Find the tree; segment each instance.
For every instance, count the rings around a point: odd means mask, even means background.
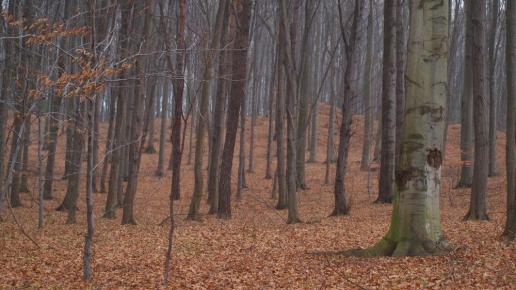
[[[373,128],[372,87],[372,66],[374,38],[373,7],[373,1],[369,0],[367,32],[367,37],[366,60],[364,74],[364,86],[363,90],[364,106],[364,134],[362,150],[361,166],[360,168],[364,171],[369,170],[371,145]]]
[[[334,191],[335,202],[332,216],[345,215],[349,213],[349,206],[346,200],[345,191],[345,176],[346,174],[350,140],[351,136],[352,114],[352,101],[358,94],[358,73],[360,58],[359,59],[361,37],[358,31],[360,22],[363,18],[364,8],[365,5],[363,1],[357,0],[354,3],[353,20],[351,25],[349,38],[346,37],[344,23],[340,1],[338,5],[340,26],[342,36],[345,41],[346,59],[347,68],[344,77],[344,98],[342,104],[342,119],[340,133]]]
[[[384,5],[384,37],[383,41],[384,45],[383,56],[382,115],[381,126],[382,131],[381,138],[381,157],[379,180],[379,194],[376,202],[381,203],[390,203],[394,187],[395,154],[396,136],[396,81],[397,77],[396,48],[396,20],[398,1],[386,1]]]
[[[473,155],[473,109],[472,86],[472,80],[473,76],[472,67],[472,50],[473,40],[472,5],[471,1],[464,1],[465,25],[465,37],[464,48],[465,52],[463,88],[461,104],[461,137],[460,141],[461,157],[461,175],[457,187],[470,187],[473,181],[472,161]]]
[[[445,123],[444,113],[446,104],[447,86],[447,73],[448,1],[430,0],[425,2],[410,1],[410,26],[406,78],[406,96],[405,119],[401,144],[400,160],[396,170],[396,193],[394,197],[392,218],[389,230],[385,237],[374,246],[368,249],[351,251],[350,254],[369,256],[414,256],[436,254],[448,247],[441,230],[439,204],[443,138]]]
[[[480,0],[471,0],[472,20],[473,37],[472,58],[472,81],[474,113],[474,156],[473,181],[471,192],[470,205],[469,210],[465,217],[466,220],[488,220],[486,205],[487,183],[489,164],[488,116],[489,100],[486,95],[485,86],[486,82],[484,75],[485,61],[484,57],[485,33],[483,26],[485,23],[485,2]]]
[[[249,27],[251,8],[251,0],[233,0],[232,4],[235,9],[234,12],[235,21],[231,21],[231,25],[237,25],[235,30],[236,32],[232,56],[232,79],[227,111],[226,132],[221,160],[218,194],[219,192],[219,205],[217,215],[220,218],[231,218],[231,180],[233,157],[234,152],[238,122],[242,100],[245,94],[245,80],[247,68],[247,54],[249,34]]]
[[[213,56],[212,52],[206,52],[204,56],[205,64],[203,75],[203,80],[201,90],[199,108],[199,112],[197,116],[197,125],[195,135],[195,155],[194,168],[195,178],[194,189],[187,219],[194,220],[198,220],[199,218],[198,214],[203,190],[203,177],[202,168],[204,152],[204,143],[206,127],[208,120],[208,107],[210,83],[209,82],[213,76]],[[220,47],[220,43],[223,31],[223,21],[225,17],[227,2],[229,1],[220,1],[215,22],[213,37],[210,40],[210,50],[214,50],[217,51]]]
[[[507,133],[506,156],[507,186],[507,216],[505,228],[503,235],[513,241],[516,237],[516,2],[509,0],[506,7],[506,66],[507,88]]]
[[[497,114],[496,81],[496,76],[497,50],[498,48],[496,44],[497,40],[498,15],[500,10],[500,0],[493,0],[491,6],[491,17],[489,25],[489,34],[487,38],[488,42],[489,55],[488,60],[488,82],[486,83],[489,90],[489,176],[494,176],[498,175],[496,163],[497,126]]]

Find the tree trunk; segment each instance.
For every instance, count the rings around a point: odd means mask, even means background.
[[[465,218],[467,220],[488,220],[486,205],[487,183],[489,166],[488,111],[489,100],[486,95],[484,71],[485,65],[484,52],[485,38],[485,31],[483,26],[485,23],[485,2],[481,0],[471,0],[472,20],[473,37],[472,58],[473,90],[474,120],[474,146],[474,155],[473,182],[471,191],[470,206],[469,210]]]
[[[396,175],[397,192],[394,198],[393,212],[389,231],[383,239],[371,248],[364,250],[352,251],[351,254],[366,256],[416,256],[436,254],[448,247],[441,230],[439,204],[443,138],[445,124],[444,111],[446,105],[447,87],[447,29],[448,1],[431,0],[423,2],[410,1],[410,29],[406,77],[411,80],[406,82],[406,102],[405,119],[401,144],[400,161],[397,166]]]
[[[396,59],[396,12],[399,1],[386,1],[384,11],[384,32],[383,69],[382,102],[382,116],[381,125],[382,133],[381,158],[379,178],[379,194],[376,202],[381,203],[390,203],[393,192],[394,186],[395,154],[396,142],[396,87],[397,74],[396,70],[397,66]]]
[[[340,135],[337,164],[335,177],[334,194],[335,200],[334,209],[331,215],[335,216],[348,214],[349,210],[349,206],[346,200],[345,189],[345,177],[347,169],[348,154],[351,135],[352,115],[352,108],[351,106],[353,98],[357,95],[358,90],[359,76],[360,53],[361,35],[358,30],[363,16],[365,3],[360,0],[356,0],[354,4],[353,21],[350,28],[350,35],[346,42],[346,64],[347,66],[344,77],[344,98],[342,104],[342,119],[340,131]],[[346,37],[344,23],[340,5],[339,6],[339,13],[340,27],[343,37]]]
[[[503,236],[510,240],[515,240],[516,236],[516,1],[508,1],[506,8],[506,60],[507,94],[507,133],[506,156],[507,186],[507,217]]]
[[[233,4],[235,8],[236,17],[240,26],[236,30],[236,34],[232,59],[232,79],[229,99],[227,113],[225,141],[222,154],[220,169],[219,190],[218,188],[219,198],[219,204],[217,216],[220,218],[231,218],[231,176],[233,159],[239,115],[242,101],[245,95],[245,80],[247,68],[247,53],[249,38],[249,27],[251,8],[251,0],[246,0],[238,1],[234,0]],[[232,25],[237,25],[233,22]]]
[[[55,115],[47,119],[50,124],[49,133],[49,142],[47,143],[48,155],[45,173],[44,190],[43,197],[45,200],[49,200],[53,199],[53,184],[55,163],[56,151],[57,144],[58,140],[58,129],[59,129],[57,120],[58,116],[58,111],[61,104],[61,96],[54,95],[52,99],[51,107],[51,114]]]
[[[286,32],[291,32],[291,24],[287,12],[287,4],[286,0],[279,1],[279,19],[280,17],[279,43],[283,48],[283,63],[286,71],[287,87],[287,95],[286,99],[287,107],[286,111],[287,115],[287,168],[286,172],[287,176],[287,195],[288,213],[287,224],[300,223],[297,206],[298,201],[297,194],[298,183],[299,179],[297,173],[297,130],[298,120],[297,122],[298,98],[297,89],[298,87],[295,70],[295,61],[293,51],[294,44],[292,34]]]
[[[363,95],[364,99],[364,135],[362,151],[361,166],[361,171],[367,171],[370,167],[370,147],[372,139],[373,127],[372,91],[372,66],[374,47],[374,40],[373,1],[369,0],[369,9],[367,33],[366,65],[365,66]]]
[[[167,140],[166,131],[167,133],[167,112],[169,100],[170,88],[168,81],[164,79],[162,86],[163,88],[161,104],[160,125],[160,137],[159,150],[158,163],[156,172],[156,176],[161,177],[165,176],[164,175],[165,149],[165,147]]]
[[[220,158],[222,146],[223,121],[225,116],[224,111],[226,100],[228,82],[224,78],[224,76],[228,75],[229,63],[227,52],[222,52],[219,57],[219,64],[218,74],[223,77],[218,79],[217,91],[216,92],[213,122],[212,145],[210,160],[210,168],[208,178],[208,201],[210,205],[209,214],[215,214],[218,210],[218,186],[220,163]],[[228,17],[225,16],[223,26],[223,33],[220,40],[220,46],[223,47],[227,39],[228,27]],[[226,5],[224,15],[228,15],[229,5]]]
[[[500,6],[499,0],[492,0],[491,13],[492,14],[489,28],[490,34],[488,37],[489,53],[488,63],[489,65],[488,85],[489,91],[489,176],[496,176],[498,175],[496,163],[497,125],[497,107],[496,84],[496,70],[497,56],[496,49],[498,17]]]
[[[241,200],[242,193],[242,189],[246,187],[245,174],[245,130],[246,118],[245,114],[246,102],[246,95],[244,95],[241,102],[240,117],[239,145],[238,173],[237,178],[237,190],[236,195],[237,201]]]
[[[398,161],[401,141],[402,129],[404,119],[405,99],[405,93],[404,74],[405,66],[404,55],[406,54],[404,30],[404,14],[405,0],[398,0],[396,8],[396,103],[395,148],[395,165]]]
[[[461,156],[461,175],[457,187],[471,187],[473,175],[472,167],[473,155],[473,109],[472,86],[472,60],[473,30],[471,1],[464,1],[465,20],[466,26],[465,31],[465,45],[464,76],[463,91],[461,105],[461,138],[460,142]]]
[[[135,82],[136,91],[130,106],[131,117],[130,124],[130,143],[128,153],[128,181],[126,193],[124,198],[124,202],[122,220],[122,224],[129,224],[134,225],[137,223],[134,217],[134,200],[137,190],[138,178],[141,160],[142,150],[146,140],[146,133],[147,127],[150,121],[150,113],[153,109],[153,98],[150,96],[146,106],[147,114],[143,114],[146,91],[146,84],[149,84],[146,80],[145,72],[147,65],[147,55],[141,55],[136,58],[135,69],[138,78]],[[144,4],[145,10],[143,27],[141,41],[143,41],[143,51],[146,52],[149,48],[149,37],[152,31],[152,7],[154,7],[154,0],[146,0]]]
[[[197,119],[195,151],[194,172],[195,177],[194,189],[187,218],[188,220],[198,220],[200,204],[203,191],[203,176],[202,169],[204,153],[204,142],[208,119],[208,105],[210,89],[210,81],[213,76],[213,56],[211,52],[207,52],[205,55],[205,63],[202,86],[200,96],[199,111]],[[227,3],[229,1],[220,1],[218,9],[215,24],[214,34],[213,35],[210,42],[210,49],[218,50],[220,46],[220,41],[223,30],[223,22],[225,15]]]

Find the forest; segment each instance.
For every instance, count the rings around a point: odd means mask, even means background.
[[[152,289],[515,289],[516,273],[516,0],[34,0],[0,0],[0,289],[72,289],[127,288]]]

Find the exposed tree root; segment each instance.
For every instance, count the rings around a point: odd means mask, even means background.
[[[486,212],[482,211],[468,211],[464,218],[465,221],[470,220],[482,220],[489,221],[490,219]]]
[[[372,247],[365,249],[354,249],[344,252],[344,255],[348,256],[367,257],[372,257],[391,256],[395,257],[412,256],[430,256],[441,255],[452,250],[452,248],[447,241],[443,239],[436,241],[422,241],[412,240],[392,241],[384,237],[382,240]]]

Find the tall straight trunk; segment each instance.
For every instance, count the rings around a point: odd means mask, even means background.
[[[135,69],[138,78],[135,82],[136,91],[130,106],[131,117],[130,124],[130,143],[128,153],[128,181],[126,193],[124,198],[124,202],[122,220],[122,224],[136,224],[134,213],[134,200],[137,189],[139,172],[141,160],[142,150],[145,144],[146,138],[146,132],[150,119],[150,113],[153,109],[153,98],[149,97],[145,107],[147,111],[145,115],[143,112],[146,90],[145,72],[147,65],[147,55],[141,55],[136,58]],[[142,33],[143,51],[146,52],[149,48],[149,40],[152,30],[152,7],[154,7],[154,0],[146,0],[144,4],[145,10],[143,29]]]
[[[183,111],[183,103],[184,79],[176,79],[174,82],[174,122],[172,126],[172,149],[173,153],[172,174],[172,181],[169,199],[169,205],[170,227],[168,233],[168,242],[167,251],[165,255],[165,263],[163,271],[163,283],[165,286],[168,282],[168,279],[172,257],[172,243],[174,235],[175,226],[174,213],[174,199],[180,197],[180,185],[181,163],[183,155],[183,151],[181,139]],[[177,29],[176,33],[177,47],[179,51],[176,62],[176,73],[183,73],[184,55],[181,51],[185,48],[185,22],[186,0],[179,0],[178,4],[179,8],[179,12],[177,22]],[[172,61],[168,56],[168,66],[172,68]],[[167,39],[171,40],[170,36],[167,34]],[[169,29],[164,30],[168,32]]]
[[[172,130],[172,178],[170,198],[171,215],[173,210],[173,203],[172,199],[178,200],[180,197],[180,180],[182,156],[183,150],[181,145],[183,109],[184,85],[185,80],[180,78],[173,81],[174,105],[174,114]],[[179,6],[179,15],[177,29],[177,47],[181,50],[185,49],[185,18],[186,4],[185,0],[181,0],[178,2]],[[177,55],[175,70],[176,74],[183,75],[184,55],[180,50]],[[170,67],[172,67],[172,63],[168,57]],[[172,222],[174,217],[171,216]]]
[[[381,125],[382,133],[381,158],[379,178],[379,194],[376,202],[381,203],[390,203],[394,187],[394,181],[396,137],[396,93],[397,84],[396,39],[396,12],[398,4],[397,1],[386,1],[384,8],[384,28],[383,69],[382,102],[382,116]]]
[[[363,90],[364,104],[364,135],[361,162],[361,170],[364,171],[369,170],[371,145],[373,129],[372,89],[372,61],[374,49],[374,33],[373,10],[373,1],[369,0],[367,38],[366,61],[364,75],[364,86]]]
[[[277,67],[277,48],[273,48],[272,57],[273,60],[272,63],[273,68],[272,69],[271,79],[269,85],[269,102],[268,115],[269,119],[268,126],[267,151],[266,160],[266,166],[265,179],[272,179],[272,148],[273,138],[275,133],[273,124],[274,116],[274,108],[275,98],[277,100],[277,94],[274,93],[275,86],[279,86],[277,83],[279,71]]]
[[[283,63],[286,71],[287,87],[286,107],[287,119],[287,178],[288,214],[287,223],[292,224],[300,222],[297,206],[298,201],[297,194],[298,183],[297,166],[297,126],[298,95],[297,92],[298,85],[295,70],[295,59],[293,51],[295,38],[292,35],[290,19],[287,13],[287,9],[288,5],[286,0],[279,1],[279,10],[280,28],[279,32],[280,36],[280,40],[279,44],[283,47]]]
[[[92,160],[93,164],[99,164],[99,153],[100,119],[100,108],[101,102],[97,100],[94,104],[93,112],[94,116],[92,119],[95,120],[91,124],[93,127],[93,134],[96,136],[92,140]],[[92,184],[92,192],[98,192],[98,182],[100,178],[101,172],[95,165],[92,169],[92,176],[91,180]]]
[[[164,176],[165,148],[167,140],[166,130],[167,120],[167,112],[169,100],[170,88],[168,81],[164,80],[162,83],[162,87],[163,87],[161,104],[160,121],[160,135],[158,163],[156,172],[156,176],[160,177]]]
[[[346,64],[347,66],[344,77],[344,98],[342,104],[342,117],[336,172],[335,176],[334,195],[335,201],[332,216],[345,215],[349,213],[349,205],[347,204],[345,192],[345,176],[346,174],[350,140],[351,136],[352,112],[351,102],[358,92],[360,53],[361,34],[358,31],[360,23],[363,18],[364,8],[364,2],[360,0],[356,0],[354,4],[353,20],[351,25],[349,37],[346,42]],[[340,4],[339,6],[339,15],[342,35],[346,38],[344,27]]]
[[[496,45],[497,37],[498,15],[500,7],[500,0],[493,0],[491,8],[491,19],[489,27],[489,56],[488,69],[489,73],[488,77],[489,99],[489,176],[494,176],[498,175],[496,163],[497,125],[497,107],[496,84],[496,71],[497,55],[496,51],[497,47]]]
[[[154,145],[154,141],[155,127],[154,129],[155,122],[156,110],[153,106],[153,108],[149,108],[150,110],[150,121],[148,131],[148,135],[145,153],[150,154],[154,154],[157,152]],[[154,79],[150,81],[150,88],[147,88],[147,92],[148,92],[150,97],[156,99],[157,94],[159,93],[157,91],[156,80]],[[157,103],[159,102],[154,102]]]
[[[21,166],[21,173],[20,184],[18,190],[25,193],[29,192],[28,181],[28,177],[29,151],[29,147],[31,142],[30,138],[31,128],[31,115],[25,116],[26,128],[23,135],[23,146]]]
[[[296,183],[298,188],[305,189],[307,188],[305,177],[305,167],[306,139],[308,128],[308,117],[310,93],[310,87],[311,83],[310,76],[312,72],[310,71],[311,66],[308,65],[310,52],[309,48],[310,32],[313,20],[313,15],[315,7],[315,0],[307,0],[305,4],[305,16],[303,36],[301,45],[300,58],[301,58],[300,65],[299,76],[296,75],[291,77],[298,77],[296,91],[295,95],[298,100],[298,108],[296,130]],[[292,58],[296,59],[295,54],[292,54]],[[292,50],[297,47],[292,46]],[[293,13],[296,14],[295,10]]]
[[[365,250],[353,251],[352,254],[367,256],[416,256],[436,254],[449,248],[441,231],[439,204],[443,138],[445,123],[444,117],[447,93],[447,29],[448,1],[430,0],[424,2],[410,1],[410,26],[406,77],[410,75],[410,81],[406,81],[406,106],[401,145],[400,159],[396,171],[396,194],[394,198],[390,229],[383,239],[374,246]]]
[[[14,118],[13,125],[13,136],[20,136],[17,138],[12,138],[9,162],[8,168],[13,168],[12,180],[10,185],[9,191],[10,203],[11,207],[18,207],[22,205],[19,193],[20,181],[20,177],[21,163],[23,148],[24,132],[22,131],[22,127],[26,130],[24,123],[25,122],[19,114],[16,114]]]
[[[400,148],[405,105],[405,88],[404,79],[405,67],[404,56],[406,52],[404,38],[404,23],[403,18],[404,12],[405,0],[398,0],[396,8],[396,79],[396,103],[395,148],[395,165],[399,158],[399,154]]]
[[[84,111],[84,105],[82,101],[80,101],[79,97],[76,97],[76,110],[73,119],[74,132],[73,137],[73,147],[74,151],[72,154],[71,174],[68,178],[67,191],[64,200],[57,210],[59,211],[64,210],[68,210],[67,220],[66,224],[75,224],[76,222],[77,201],[79,196],[80,178],[81,177],[84,146],[84,137],[81,132],[84,128],[82,122],[83,122],[82,118]]]
[[[115,128],[116,106],[116,100],[117,92],[120,88],[111,88],[111,92],[109,94],[110,103],[109,104],[109,120],[108,129],[105,147],[104,158],[102,165],[101,176],[99,181],[100,185],[100,192],[105,194],[106,190],[106,180],[107,178],[109,165],[112,159],[113,142],[114,140]]]
[[[228,72],[229,64],[227,52],[221,52],[219,59],[219,63],[218,74],[223,77],[219,78],[217,88],[215,99],[215,106],[213,114],[213,121],[212,146],[210,161],[210,168],[208,176],[208,201],[210,205],[209,214],[215,214],[218,210],[218,184],[220,164],[220,158],[222,146],[222,139],[224,115],[224,109],[226,101],[227,89],[228,84],[224,77]],[[220,42],[220,46],[223,47],[227,38],[228,28],[228,17],[225,17],[223,25],[224,30]],[[228,14],[229,5],[226,5],[224,15]]]
[[[53,184],[55,163],[57,143],[58,141],[58,120],[57,122],[58,111],[61,104],[61,96],[53,95],[51,105],[51,113],[56,115],[47,119],[50,124],[49,133],[49,139],[47,144],[48,154],[46,167],[45,174],[45,178],[43,188],[43,197],[45,200],[49,200],[53,199]]]
[[[472,86],[472,80],[473,76],[472,69],[472,58],[473,32],[472,14],[471,1],[464,1],[465,27],[465,42],[464,46],[465,52],[463,88],[461,106],[461,137],[460,141],[461,157],[461,175],[457,187],[471,187],[473,175],[472,165],[473,159],[473,109]]]
[[[234,45],[234,50],[232,53],[232,79],[228,104],[226,126],[226,135],[221,159],[220,172],[219,187],[218,191],[219,195],[219,203],[217,216],[220,218],[231,218],[231,180],[233,157],[235,145],[239,115],[242,101],[245,95],[245,80],[247,69],[247,54],[249,38],[249,26],[252,1],[248,0],[233,0],[234,9],[238,23]],[[236,25],[235,22],[230,25]]]
[[[241,200],[242,193],[242,189],[246,187],[246,183],[245,176],[246,175],[245,168],[245,133],[246,115],[245,111],[246,105],[246,95],[244,95],[241,102],[240,117],[239,145],[238,173],[237,178],[237,190],[236,195],[237,201]]]
[[[330,100],[330,110],[328,124],[328,135],[326,153],[326,165],[325,180],[325,184],[329,184],[330,166],[334,159],[334,139],[335,123],[335,119],[336,103],[337,93],[333,90]]]
[[[282,52],[283,48],[280,46],[278,53],[277,69],[278,73],[278,81],[276,107],[276,140],[277,162],[276,171],[278,186],[278,199],[276,207],[278,210],[286,209],[287,205],[287,196],[285,152],[285,125],[284,125],[286,105],[285,101],[286,97],[285,89],[284,70],[282,66],[283,57]]]
[[[92,277],[91,263],[93,242],[93,237],[95,228],[94,224],[93,209],[94,176],[95,172],[94,168],[95,156],[95,148],[96,144],[95,140],[99,133],[95,129],[96,118],[99,117],[98,110],[99,106],[96,104],[101,102],[96,97],[98,96],[93,96],[93,100],[88,100],[88,128],[89,126],[88,135],[87,163],[86,186],[86,201],[87,229],[85,239],[83,254],[83,277],[85,281],[91,281]]]
[[[208,119],[208,105],[210,89],[210,81],[213,76],[213,56],[211,52],[207,52],[204,56],[205,60],[204,66],[203,80],[201,84],[201,88],[199,108],[197,119],[195,151],[194,172],[194,180],[195,180],[193,193],[188,214],[187,219],[191,220],[195,220],[199,219],[199,211],[201,199],[203,191],[203,186],[204,180],[202,170],[204,151],[204,142]],[[210,49],[217,50],[220,46],[220,40],[223,29],[223,21],[225,16],[226,8],[228,1],[221,1],[218,8],[213,35],[210,41]]]
[[[508,1],[506,8],[506,67],[507,89],[507,133],[506,156],[507,186],[507,217],[503,236],[511,240],[516,239],[516,1]]]
[[[489,153],[488,126],[489,122],[488,109],[489,100],[486,95],[485,85],[486,83],[484,71],[485,65],[484,53],[485,37],[485,31],[483,26],[485,23],[485,2],[481,0],[471,0],[472,18],[472,28],[475,32],[473,35],[472,60],[473,88],[474,122],[474,132],[475,136],[474,141],[474,155],[473,182],[471,192],[470,207],[465,219],[470,220],[488,220],[486,204],[487,185],[487,181],[489,169]]]

